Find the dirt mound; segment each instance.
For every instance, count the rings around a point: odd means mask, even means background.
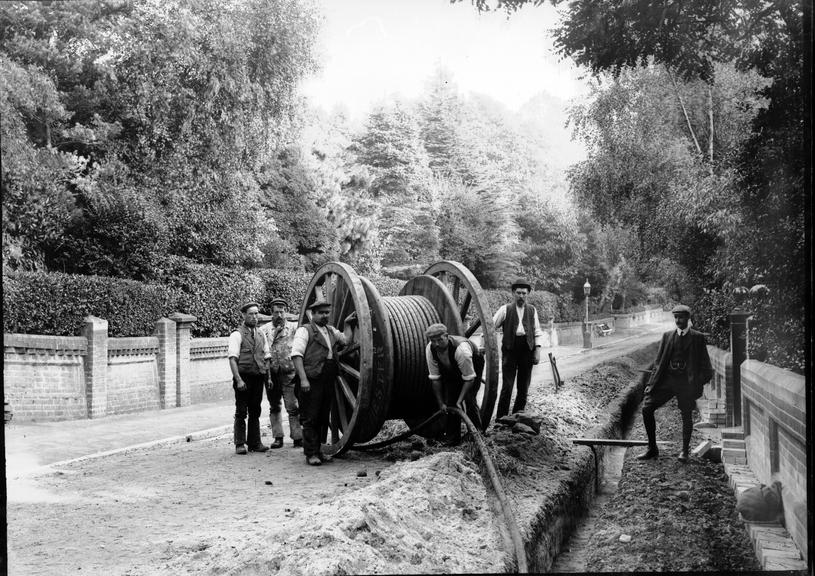
[[[205,547],[174,558],[160,573],[237,575],[270,574],[303,575],[309,574],[498,572],[503,568],[494,551],[502,547],[501,535],[491,512],[485,488],[477,470],[460,452],[447,451],[434,454],[411,463],[400,463],[382,472],[378,481],[337,500],[319,502],[298,512],[295,518],[288,519],[283,530],[274,532],[271,536],[259,532],[241,542],[221,537]]]

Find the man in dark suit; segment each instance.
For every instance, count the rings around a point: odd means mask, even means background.
[[[690,439],[693,427],[692,414],[696,400],[702,395],[704,386],[714,375],[703,334],[690,328],[691,309],[684,305],[677,305],[672,310],[677,328],[663,334],[645,391],[642,412],[644,426],[648,437],[648,450],[636,458],[643,460],[659,457],[656,440],[655,410],[662,406],[675,396],[682,415],[683,448],[677,458],[684,462],[688,460]]]

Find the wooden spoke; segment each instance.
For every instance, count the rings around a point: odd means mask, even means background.
[[[461,282],[458,276],[454,277],[451,291],[454,302],[459,303],[459,298],[461,286]],[[468,294],[469,297],[469,291]],[[463,320],[463,315],[462,318]]]
[[[344,398],[349,404],[351,409],[354,410],[357,404],[357,400],[353,391],[346,380],[341,376],[337,376],[337,399],[339,403]]]
[[[339,366],[340,371],[347,374],[353,378],[358,382],[360,381],[360,372],[355,369],[349,365],[341,362],[340,361]]]
[[[338,413],[336,397],[333,402],[332,410],[330,415],[329,428],[331,432],[331,441],[333,445],[338,442],[340,438],[340,432],[341,424],[337,422]]]
[[[345,402],[342,396],[342,392],[338,386],[335,390],[334,404],[337,408],[337,412],[340,420],[339,425],[342,430],[348,430],[348,426],[349,420]],[[339,384],[339,378],[335,381]]]
[[[472,301],[472,297],[469,291],[468,291],[461,306],[459,310],[459,315],[463,323],[466,318],[470,305]]]
[[[344,297],[338,311],[337,322],[335,325],[339,328],[341,324],[344,328],[344,319],[349,313],[349,311],[353,303],[350,290],[346,290]]]
[[[481,325],[481,321],[479,318],[475,318],[471,326],[466,329],[465,333],[465,337],[470,338],[478,329]]]

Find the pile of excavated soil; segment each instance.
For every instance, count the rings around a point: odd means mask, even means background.
[[[621,480],[616,493],[602,510],[588,545],[587,571],[752,571],[760,570],[747,532],[735,509],[735,498],[722,465],[703,458],[692,458],[684,464],[676,458],[681,445],[681,417],[675,399],[656,412],[658,439],[674,442],[661,448],[658,460],[638,461],[635,457],[642,449],[627,449]],[[630,438],[645,439],[640,417],[631,432]],[[696,446],[703,437],[695,430],[691,446]]]
[[[479,473],[460,453],[447,451],[431,455],[412,463],[401,463],[383,471],[376,482],[338,499],[320,502],[299,511],[296,517],[282,524],[281,529],[259,530],[236,542],[233,538],[219,537],[204,550],[194,550],[177,556],[158,571],[154,566],[144,573],[250,575],[284,574],[290,575],[370,573],[374,574],[480,572],[489,573],[501,571],[503,566],[494,551],[502,546],[500,533],[496,526]]]

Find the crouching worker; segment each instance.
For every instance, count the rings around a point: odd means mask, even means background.
[[[426,358],[433,391],[440,409],[445,413],[445,443],[449,445],[458,445],[461,441],[461,418],[456,414],[448,412],[448,406],[454,406],[464,411],[476,427],[481,429],[481,421],[476,399],[477,390],[480,386],[484,364],[483,356],[470,340],[461,336],[448,335],[445,324],[436,323],[429,326],[425,331],[429,342],[426,347]]]
[[[272,321],[261,327],[268,341],[271,355],[269,363],[269,375],[266,386],[266,390],[270,409],[270,425],[274,439],[270,447],[274,449],[282,447],[284,435],[282,420],[281,400],[285,402],[285,407],[288,414],[290,435],[294,447],[302,447],[302,433],[299,417],[299,407],[294,388],[295,369],[291,357],[291,347],[298,323],[286,321],[287,302],[279,297],[272,301]]]
[[[233,379],[233,388],[235,396],[234,439],[237,454],[247,454],[246,444],[248,443],[249,451],[264,452],[269,448],[261,443],[259,419],[264,388],[267,376],[268,360],[270,354],[267,339],[257,326],[259,310],[257,303],[251,302],[243,305],[240,309],[244,318],[243,324],[230,334],[228,345],[228,357]],[[248,416],[248,437],[246,420]]]
[[[350,342],[352,333],[350,328],[351,318],[347,319],[344,334],[328,323],[331,306],[326,300],[318,298],[309,308],[311,312],[311,320],[309,324],[299,327],[296,332],[292,343],[291,356],[296,372],[295,387],[300,409],[304,452],[307,464],[315,466],[331,459],[320,451],[320,446],[328,427],[331,403],[335,388],[335,382],[338,372],[338,350]]]

